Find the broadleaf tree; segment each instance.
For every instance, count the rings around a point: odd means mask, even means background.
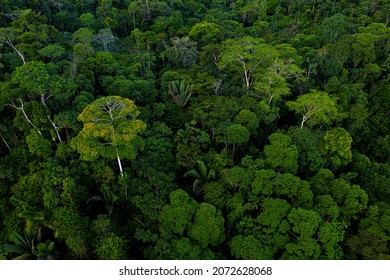
[[[336,98],[330,96],[325,92],[320,92],[313,89],[310,93],[299,96],[296,101],[289,101],[286,103],[289,109],[297,112],[302,116],[301,127],[302,129],[306,121],[310,126],[326,123],[328,123],[337,117]]]
[[[84,123],[83,128],[76,137],[72,139],[71,146],[80,153],[81,159],[88,161],[96,160],[99,156],[110,159],[117,159],[121,176],[123,176],[123,170],[121,160],[122,158],[129,159],[135,159],[137,148],[143,141],[136,135],[147,127],[143,121],[135,119],[140,113],[133,101],[128,99],[117,96],[110,96],[100,98],[96,100],[84,108],[83,112],[78,116],[78,120]]]

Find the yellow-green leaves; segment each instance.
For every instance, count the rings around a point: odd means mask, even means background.
[[[352,138],[346,130],[342,128],[336,128],[329,131],[327,131],[324,137],[324,147],[330,158],[333,164],[336,166],[344,165],[348,163],[352,160],[352,154],[351,150]]]
[[[313,89],[310,93],[299,96],[296,101],[290,101],[286,102],[287,107],[292,110],[302,115],[301,127],[302,129],[306,121],[310,125],[316,125],[324,123],[329,123],[333,118],[334,120],[337,116],[336,98],[331,97],[325,92],[320,92]]]
[[[83,112],[77,118],[84,123],[84,127],[76,137],[71,141],[71,146],[79,152],[82,159],[91,161],[100,156],[113,159],[118,157],[132,159],[136,157],[137,141],[141,140],[136,135],[141,131],[146,128],[146,124],[140,120],[135,119],[140,114],[136,106],[133,101],[117,96],[108,96],[96,100],[92,103],[84,108]]]

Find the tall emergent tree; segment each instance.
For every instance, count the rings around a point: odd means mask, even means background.
[[[133,101],[128,99],[117,96],[106,96],[98,99],[84,108],[83,112],[77,118],[84,123],[83,129],[79,133],[71,142],[71,146],[80,153],[81,159],[89,161],[95,160],[99,156],[111,159],[117,158],[121,176],[123,176],[123,171],[121,162],[121,158],[134,159],[136,155],[137,146],[141,144],[141,139],[136,135],[141,131],[146,128],[146,124],[136,118],[140,113]]]
[[[265,68],[269,67],[279,54],[271,45],[263,43],[262,39],[247,36],[242,38],[226,40],[223,45],[224,48],[217,66],[222,70],[227,70],[233,72],[238,72],[247,90],[251,89],[253,82],[259,77],[259,73],[263,72]]]
[[[329,123],[331,120],[336,118],[337,116],[336,98],[330,96],[325,92],[319,92],[312,89],[310,93],[299,96],[296,101],[288,101],[286,104],[290,110],[294,110],[302,116],[301,127],[302,129],[306,121],[311,125],[315,125],[325,123]]]

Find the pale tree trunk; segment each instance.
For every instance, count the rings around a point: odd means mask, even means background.
[[[15,51],[19,56],[22,60],[23,64],[25,64],[26,63],[24,55],[13,45],[12,41],[8,40],[6,42],[11,48],[15,50]]]
[[[58,126],[56,126],[56,125],[51,119],[49,115],[47,115],[47,117],[49,121],[53,127],[57,136],[58,139],[61,144],[62,142],[62,140],[59,134],[58,130]],[[45,108],[49,110],[49,108],[47,106],[45,101],[46,99],[44,94],[41,94],[41,101]],[[50,99],[50,96],[49,97]]]
[[[60,127],[56,126],[56,125],[51,119],[49,115],[47,115],[48,120],[49,120],[52,125],[54,129],[58,139],[61,144],[62,142],[62,140],[60,135],[58,131],[58,128]]]
[[[15,50],[22,60],[23,64],[26,64],[25,58],[23,54],[18,50],[12,46],[13,49]]]
[[[19,101],[21,105],[19,107],[12,103],[11,104],[7,104],[14,108],[18,110],[21,110],[24,116],[27,121],[33,128],[37,129],[38,132],[41,137],[43,138],[43,136],[40,130],[36,128],[36,127],[32,122],[28,116],[24,109],[24,105],[22,99],[19,99]]]
[[[249,71],[245,68],[244,67],[245,82],[245,84],[248,90],[250,87],[250,75]]]
[[[121,160],[118,153],[117,154],[117,158],[118,164],[120,171],[121,177],[123,177],[124,176],[122,167]]]
[[[308,119],[308,117],[307,116],[303,116],[301,124],[301,129],[303,129],[304,124]]]
[[[118,151],[116,154],[119,168],[120,170],[121,177],[125,176],[124,175],[122,166],[120,157],[119,156]],[[126,185],[124,188],[125,192],[125,197],[127,202],[128,198],[127,190]]]
[[[10,152],[12,151],[10,147],[7,142],[1,134],[0,135],[0,136],[2,140],[5,144],[7,148],[8,148]]]
[[[149,0],[146,0],[145,2],[147,9],[147,13],[150,18],[151,12],[150,5],[149,4]]]
[[[23,53],[18,50],[15,46],[12,40],[9,36],[5,35],[1,37],[0,38],[0,42],[6,44],[10,47],[19,55],[23,62],[24,65],[26,63],[25,60]]]

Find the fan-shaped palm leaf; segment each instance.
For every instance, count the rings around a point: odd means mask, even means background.
[[[169,88],[168,92],[173,98],[175,102],[178,106],[182,108],[185,107],[193,92],[193,86],[187,83],[185,79],[184,79],[180,81],[174,81],[169,84]]]

